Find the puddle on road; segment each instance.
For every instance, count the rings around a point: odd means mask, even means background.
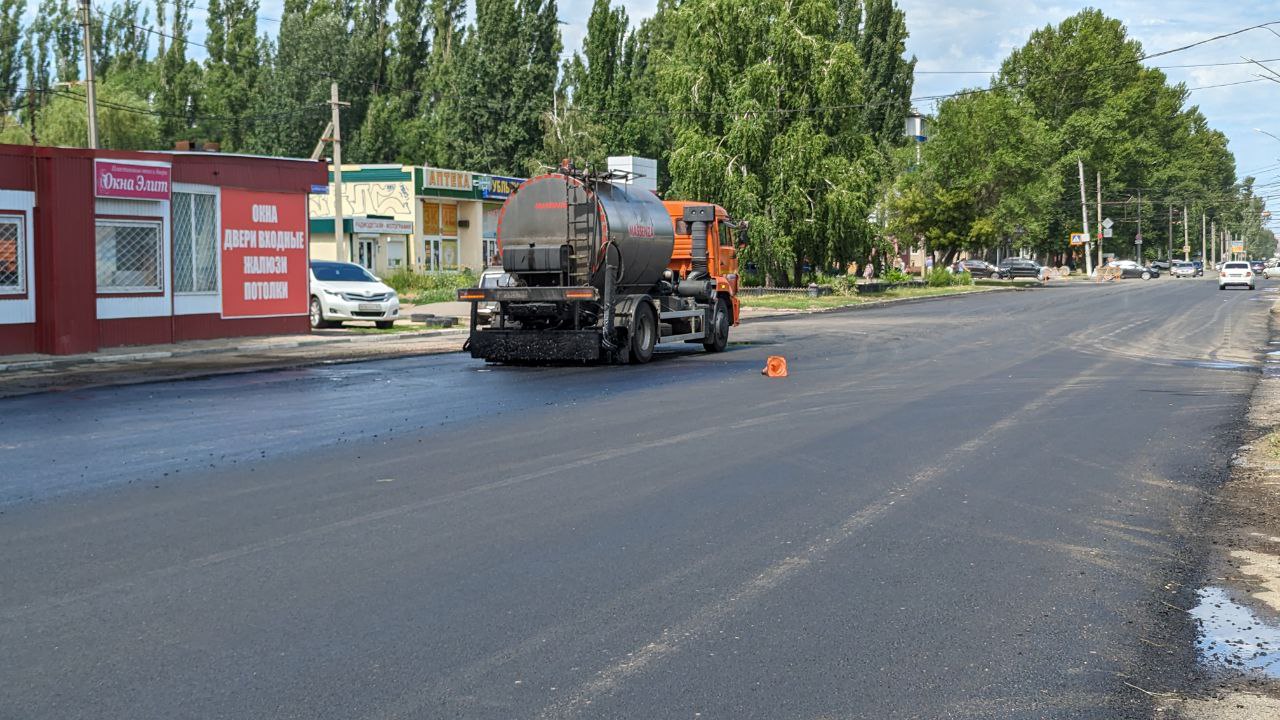
[[[1181,360],[1174,363],[1179,366],[1207,369],[1246,372],[1258,372],[1258,366],[1246,363],[1228,361],[1206,360]]]
[[[1198,626],[1197,650],[1201,662],[1209,666],[1251,674],[1259,674],[1280,679],[1280,625],[1268,623],[1261,619],[1250,609],[1232,600],[1227,590],[1220,587],[1207,587],[1197,591],[1201,601],[1189,611]]]

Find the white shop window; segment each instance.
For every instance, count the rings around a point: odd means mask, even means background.
[[[96,251],[97,289],[100,294],[164,293],[162,223],[158,220],[97,218],[96,223]]]
[[[26,245],[25,224],[23,216],[0,215],[0,295],[25,295],[27,290],[26,279]]]
[[[212,194],[183,192],[175,192],[172,197],[172,233],[174,246],[173,265],[174,289],[176,293],[213,293],[218,291],[216,196]]]

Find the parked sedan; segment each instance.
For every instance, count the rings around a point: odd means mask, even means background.
[[[1265,262],[1261,260],[1250,260],[1248,263],[1252,272],[1256,275],[1262,274],[1265,268]]]
[[[1152,269],[1159,270],[1170,271],[1173,263],[1168,260],[1156,260],[1149,264]]]
[[[1170,271],[1170,275],[1175,278],[1190,277],[1195,277],[1199,274],[1194,264],[1190,262],[1183,262],[1174,262]]]
[[[1251,290],[1255,289],[1255,276],[1248,262],[1242,261],[1229,261],[1224,263],[1219,275],[1219,289],[1224,290],[1231,285],[1243,286]]]
[[[979,259],[968,259],[961,262],[962,268],[976,278],[997,278],[1001,277],[1001,272],[999,268],[984,261]]]
[[[998,270],[1002,276],[1007,278],[1026,277],[1037,279],[1043,275],[1043,268],[1033,260],[1017,257],[1010,257],[1001,260],[998,266]]]
[[[1271,279],[1280,278],[1280,265],[1273,266],[1264,267],[1263,276],[1266,279]]]
[[[379,329],[390,329],[399,315],[400,305],[396,291],[359,265],[352,263],[325,261],[310,261],[311,278],[310,319],[313,328],[331,327],[352,320],[372,320]]]
[[[1140,278],[1144,280],[1148,280],[1155,277],[1159,277],[1159,270],[1150,266],[1143,266],[1132,260],[1119,260],[1108,263],[1108,267],[1119,268],[1121,271],[1121,278]]]

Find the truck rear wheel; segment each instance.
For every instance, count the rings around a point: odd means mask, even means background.
[[[707,329],[708,333],[703,345],[708,352],[723,352],[727,347],[730,324],[728,303],[722,297],[717,299],[712,313],[711,320]]]
[[[649,362],[652,358],[657,341],[658,330],[656,317],[652,306],[647,300],[636,304],[633,313],[630,331],[630,352],[632,362],[641,364]]]

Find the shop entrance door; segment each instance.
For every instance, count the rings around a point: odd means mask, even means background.
[[[372,271],[374,270],[376,242],[376,239],[361,238],[357,239],[356,262],[366,269]]]

